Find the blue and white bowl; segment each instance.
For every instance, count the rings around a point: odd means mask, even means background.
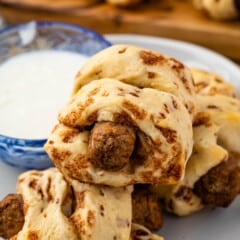
[[[31,22],[26,24],[14,26],[0,31],[0,64],[14,56],[23,53],[36,50],[41,50],[54,49],[68,51],[76,53],[80,53],[87,56],[93,55],[99,51],[111,45],[105,38],[93,31],[80,26],[57,22]],[[29,169],[43,169],[52,166],[51,162],[44,150],[43,146],[47,139],[23,139],[6,136],[0,134],[0,160],[13,166]],[[26,31],[29,34],[25,34],[28,38],[23,35]],[[0,88],[1,86],[1,78],[0,80]]]

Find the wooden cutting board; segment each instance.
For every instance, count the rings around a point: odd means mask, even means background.
[[[235,60],[240,62],[240,20],[225,22],[220,22],[210,19],[204,14],[193,7],[191,1],[185,0],[162,0],[148,1],[142,4],[138,8],[132,9],[120,9],[103,2],[88,6],[80,4],[80,0],[60,0],[56,1],[48,0],[0,0],[0,12],[10,24],[20,23],[32,20],[52,20],[63,21],[78,24],[92,29],[100,33],[129,33],[149,35],[178,39],[198,44],[207,47]]]

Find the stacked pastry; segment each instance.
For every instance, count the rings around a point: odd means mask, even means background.
[[[132,202],[128,208],[132,209],[128,218],[128,222],[140,223],[153,230],[159,229],[162,221],[157,199],[153,194],[147,191],[145,184],[176,184],[182,179],[185,169],[185,165],[192,151],[192,121],[195,109],[195,95],[190,71],[182,64],[174,59],[138,47],[121,45],[117,45],[107,49],[92,57],[84,66],[76,77],[72,98],[60,112],[58,117],[59,123],[53,130],[46,144],[45,148],[55,165],[71,184],[93,186],[97,189],[104,185],[113,193],[123,188],[127,188],[134,185],[134,191],[131,196]],[[110,205],[117,211],[123,212],[113,200]],[[103,238],[112,240],[112,236],[108,235]],[[132,229],[136,229],[140,225],[133,225]],[[142,208],[140,215],[136,208]],[[127,237],[119,237],[116,239],[127,239]],[[113,232],[116,236],[119,229]],[[81,213],[76,219],[81,218]]]
[[[59,122],[53,129],[45,146],[46,150],[56,167],[41,172],[33,171],[25,173],[19,177],[17,191],[21,197],[23,218],[19,220],[19,228],[16,235],[12,239],[24,240],[29,239],[79,239],[106,240],[163,239],[153,234],[146,227],[152,230],[158,230],[163,222],[157,196],[148,190],[149,185],[178,184],[184,176],[186,162],[192,152],[193,140],[192,123],[195,113],[195,95],[191,73],[183,64],[172,58],[137,47],[122,45],[116,45],[105,50],[89,59],[76,78],[72,97],[58,115]],[[10,199],[6,205],[14,205],[14,199]],[[11,217],[10,225],[17,219]]]
[[[198,110],[193,124],[194,142],[193,152],[187,164],[185,175],[182,181],[178,184],[170,186],[155,186],[154,189],[164,201],[165,207],[167,211],[172,212],[180,216],[187,215],[207,207],[215,208],[216,207],[226,207],[233,201],[240,191],[240,140],[240,102],[236,97],[236,93],[233,87],[229,84],[225,82],[217,75],[193,69],[192,70],[193,77],[195,84],[195,89],[197,93],[197,100]]]
[[[56,167],[42,171],[29,171],[19,177],[17,188],[17,195],[10,195],[0,203],[0,236],[16,240],[37,239],[126,240],[163,239],[150,232],[161,228],[162,220],[160,200],[166,210],[181,216],[187,215],[206,207],[228,206],[240,192],[239,140],[240,136],[240,104],[233,87],[216,75],[194,69],[190,70],[175,59],[138,47],[123,45],[115,45],[100,52],[88,60],[76,77],[71,98],[59,113],[59,122],[53,129],[45,146],[46,150]]]

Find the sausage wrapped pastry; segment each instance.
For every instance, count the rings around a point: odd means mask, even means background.
[[[240,101],[236,97],[236,91],[233,86],[229,83],[225,82],[221,77],[215,74],[209,72],[205,72],[200,70],[192,70],[192,71],[196,92],[199,94],[196,96],[196,100],[198,107],[198,114],[195,115],[201,118],[201,115],[207,114],[210,119],[214,123],[219,127],[218,134],[218,142],[229,151],[239,153],[240,151],[240,146],[239,141],[235,141],[240,138]]]
[[[199,102],[198,106],[202,111],[207,113],[213,122],[219,127],[218,138],[219,143],[229,151],[240,153],[240,141],[237,139],[240,139],[240,100],[226,96],[220,95],[216,95],[214,96],[198,96],[198,102]]]
[[[152,188],[156,191],[160,198],[164,199],[164,206],[166,210],[180,216],[188,215],[196,211],[201,210],[204,206],[201,200],[194,192],[194,184],[204,175],[210,170],[228,158],[228,154],[226,150],[217,144],[217,140],[216,136],[218,128],[216,125],[208,123],[207,125],[203,124],[199,125],[194,128],[194,144],[193,153],[190,158],[187,164],[184,178],[179,184],[170,186],[156,186]]]
[[[156,184],[178,182],[183,176],[186,162],[192,151],[192,124],[190,116],[183,104],[174,95],[149,88],[140,88],[112,79],[100,79],[92,82],[82,87],[59,114],[59,123],[53,130],[46,144],[45,149],[56,166],[64,175],[71,179],[75,179],[83,182],[116,186],[124,186],[137,183],[145,183]]]
[[[166,209],[180,216],[187,215],[200,210],[205,207],[226,207],[233,201],[240,191],[240,157],[239,153],[228,151],[216,143],[219,141],[218,137],[220,128],[217,125],[206,120],[206,116],[204,116],[194,128],[194,145],[193,152],[187,164],[184,178],[181,183],[171,187],[167,186],[163,187],[161,186],[154,187],[160,197],[164,199]]]
[[[9,239],[16,240],[37,239],[41,240],[48,239],[83,239],[94,240],[107,239],[111,240],[116,238],[122,240],[129,239],[133,240],[142,239],[148,235],[148,239],[163,239],[150,233],[148,229],[140,225],[136,216],[135,202],[146,201],[152,210],[147,214],[147,209],[144,203],[142,217],[148,219],[153,219],[152,214],[157,222],[156,216],[160,213],[154,213],[153,210],[158,210],[156,206],[156,199],[153,194],[141,193],[137,190],[134,194],[134,201],[132,201],[132,187],[113,188],[101,185],[94,185],[81,183],[75,180],[66,181],[62,174],[55,168],[51,168],[43,171],[29,171],[24,173],[19,176],[17,187],[18,194],[11,194],[6,197],[0,203],[0,236]],[[151,227],[151,223],[147,224]]]
[[[219,128],[216,134],[217,138],[217,143],[228,152],[228,159],[209,171],[207,174],[202,177],[195,183],[194,190],[195,194],[197,194],[205,205],[219,206],[226,207],[232,202],[240,191],[240,142],[239,144],[240,136],[240,101],[236,98],[236,94],[230,84],[223,82],[218,82],[217,87],[213,88],[217,91],[215,95],[209,94],[205,96],[199,94],[197,97],[199,111],[199,116],[208,115],[209,119]],[[225,88],[226,91],[222,90]]]
[[[199,112],[196,115],[193,126],[194,138],[194,145],[193,152],[186,166],[186,173],[181,183],[171,187],[163,187],[159,186],[155,188],[159,195],[165,199],[165,206],[167,210],[181,216],[190,214],[207,206],[214,207],[227,207],[233,201],[240,191],[240,117],[240,101],[227,95],[234,95],[232,91],[223,91],[220,85],[214,90],[216,95],[212,95],[211,88],[205,88],[204,93],[200,91],[200,95],[197,96],[198,108]]]
[[[74,181],[70,184],[65,180],[60,172],[54,168],[43,171],[29,171],[21,175],[18,180],[17,191],[23,197],[24,217],[24,223],[21,230],[11,239],[23,240],[30,239],[71,239],[92,240],[107,239],[111,240],[115,238],[123,240],[129,239],[131,230],[132,210],[132,206],[131,197],[132,187],[116,188],[101,186],[95,186]]]
[[[77,74],[73,90],[73,94],[77,93],[82,86],[94,80],[105,78],[111,78],[142,88],[151,88],[170,93],[179,98],[187,108],[191,116],[193,116],[195,112],[195,94],[192,77],[189,69],[180,62],[174,59],[158,53],[139,47],[128,45],[115,45],[102,51],[90,58]]]
[[[59,171],[56,168],[52,168],[45,171],[31,171],[24,173],[19,177],[17,187],[17,193],[21,195],[23,199],[24,211],[24,224],[21,230],[17,233],[18,234],[10,239],[14,240],[39,239],[71,239],[75,240],[79,239],[76,228],[70,218],[69,218],[72,212],[72,206],[73,204],[72,200],[71,189]]]

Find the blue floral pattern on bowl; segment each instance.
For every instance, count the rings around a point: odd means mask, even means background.
[[[111,44],[100,35],[95,32],[80,26],[57,22],[32,22],[25,24],[11,27],[0,31],[0,64],[10,58],[19,54],[31,51],[45,49],[55,49],[75,52],[90,56],[105,48],[110,46]],[[0,136],[0,160],[15,167],[30,169],[43,169],[52,166],[52,163],[42,147],[46,143],[46,139],[22,139],[1,135]]]

